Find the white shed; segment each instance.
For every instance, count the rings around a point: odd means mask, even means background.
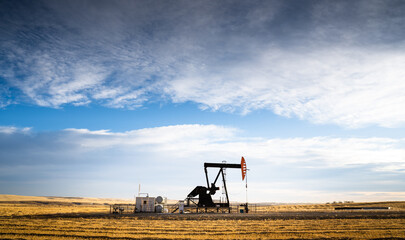
[[[136,197],[136,212],[155,212],[155,197]]]

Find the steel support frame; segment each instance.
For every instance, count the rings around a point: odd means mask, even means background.
[[[206,177],[207,187],[211,191],[215,192],[217,190],[212,190],[212,187],[215,187],[215,185],[220,175],[222,175],[226,197],[227,202],[226,203],[226,207],[230,208],[229,207],[230,205],[229,198],[226,185],[226,182],[223,170],[225,168],[236,168],[241,169],[241,164],[237,164],[217,163],[204,163],[204,169]],[[207,168],[220,168],[214,182],[213,182],[211,186],[210,187],[209,181]]]

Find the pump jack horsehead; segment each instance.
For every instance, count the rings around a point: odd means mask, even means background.
[[[224,169],[229,168],[234,168],[241,169],[242,177],[242,182],[246,177],[247,171],[245,158],[243,156],[240,164],[216,163],[204,163],[204,168],[207,186],[198,186],[193,189],[188,195],[186,199],[185,207],[190,207],[201,208],[228,208],[230,211],[230,203],[226,185],[226,182],[224,174]],[[211,196],[215,194],[219,187],[215,186],[220,175],[222,176],[223,184],[226,197],[226,202],[214,203]],[[207,168],[220,168],[213,183],[210,184],[208,176]]]

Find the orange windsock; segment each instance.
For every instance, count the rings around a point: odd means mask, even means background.
[[[242,182],[245,178],[247,169],[245,160],[243,156],[242,155],[241,162],[241,166],[242,178]]]

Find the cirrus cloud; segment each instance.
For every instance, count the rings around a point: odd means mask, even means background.
[[[248,3],[207,1],[159,1],[155,4],[133,1],[59,1],[17,2],[2,1],[1,14],[0,107],[26,102],[42,106],[58,108],[67,104],[84,105],[92,103],[115,108],[136,108],[155,101],[183,103],[191,101],[199,104],[202,109],[246,114],[259,109],[266,109],[284,117],[295,117],[318,124],[333,124],[353,128],[375,125],[386,127],[401,127],[405,121],[405,112],[401,106],[405,105],[404,62],[404,4],[400,1],[348,1],[330,2],[308,1],[301,2],[265,1],[252,1]]]

